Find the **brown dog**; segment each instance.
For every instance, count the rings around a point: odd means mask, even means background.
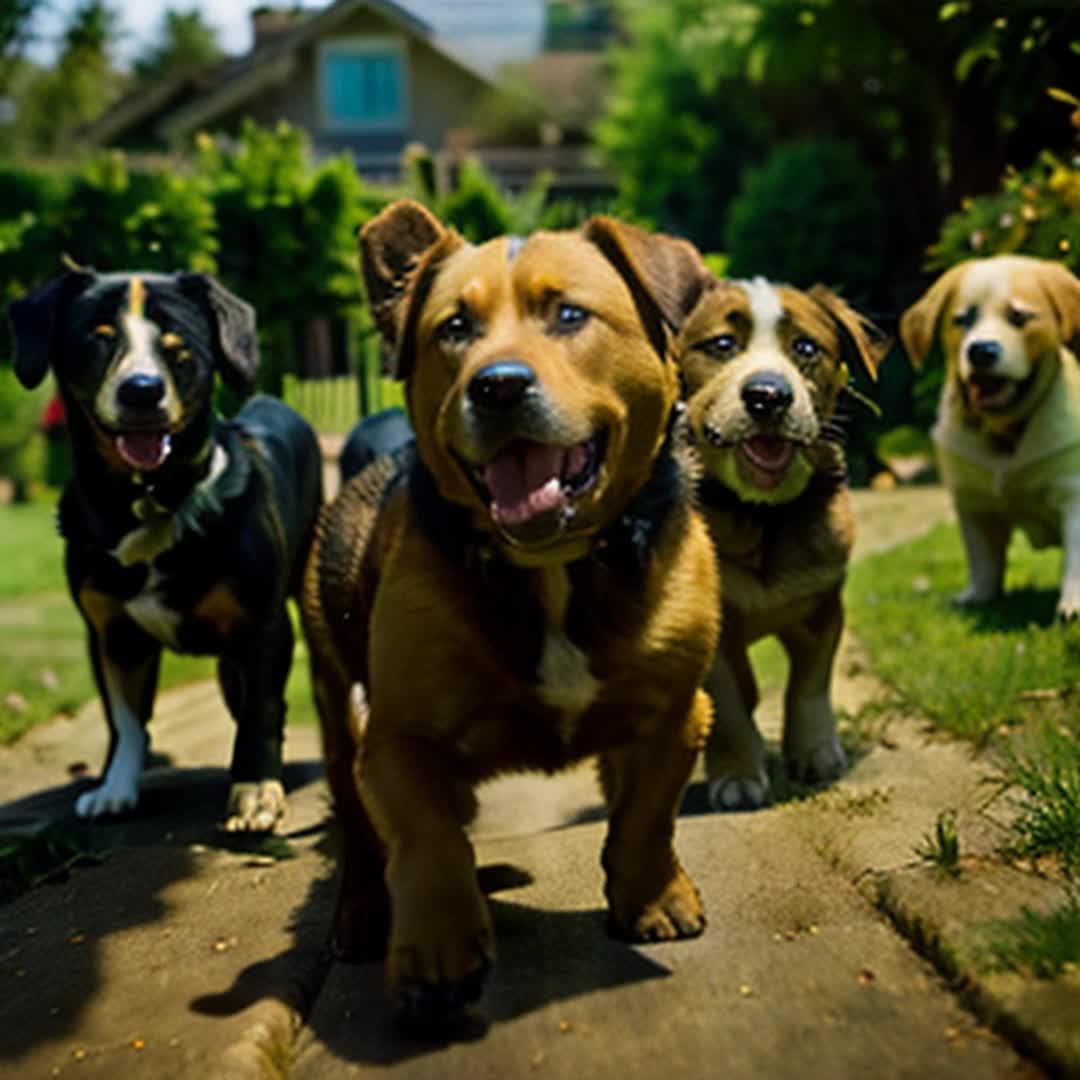
[[[638,941],[698,935],[704,927],[704,908],[672,849],[676,807],[710,722],[709,700],[700,688],[717,633],[717,577],[705,525],[691,507],[689,481],[670,438],[679,380],[668,350],[670,332],[694,303],[707,277],[692,247],[599,217],[578,232],[546,233],[470,246],[414,202],[398,202],[361,231],[365,280],[377,320],[405,379],[416,450],[398,462],[383,457],[352,480],[324,513],[307,574],[303,611],[324,734],[328,774],[345,834],[344,878],[334,932],[338,951],[362,955],[382,946],[389,919],[387,982],[418,1019],[437,1019],[477,996],[494,951],[493,932],[465,829],[475,809],[474,786],[498,773],[526,769],[553,771],[594,753],[611,816],[603,859],[611,920],[618,931]]]
[[[945,357],[945,379],[934,436],[943,481],[953,497],[968,564],[969,584],[955,599],[961,605],[986,603],[1002,590],[1009,539],[1014,528],[1023,529],[1034,547],[1062,545],[1064,554],[1058,615],[1066,620],[1080,616],[1080,364],[1074,351],[1080,340],[1080,281],[1062,264],[1026,256],[1007,255],[963,262],[947,270],[901,318],[901,338],[914,364],[920,364],[937,340]]]
[[[759,695],[746,650],[758,639],[776,634],[788,654],[790,669],[785,698],[783,754],[788,772],[799,781],[816,782],[835,778],[846,766],[830,700],[832,666],[843,625],[842,588],[855,531],[835,410],[853,364],[875,376],[881,349],[873,329],[837,296],[819,285],[806,292],[758,280],[717,282],[703,296],[683,327],[676,352],[683,379],[690,433],[704,466],[699,495],[717,551],[723,587],[723,635],[706,685],[714,701],[715,722],[705,753],[710,801],[719,810],[745,809],[763,806],[770,796],[764,745],[752,717]]]

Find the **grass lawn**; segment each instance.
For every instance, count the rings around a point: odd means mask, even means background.
[[[82,621],[69,597],[62,565],[62,542],[55,530],[55,499],[17,506],[0,506],[0,743],[9,743],[36,724],[62,713],[71,712],[95,696]],[[315,721],[304,647],[299,640],[287,692],[290,723],[309,723]],[[164,653],[160,684],[164,688],[215,676],[214,659]]]
[[[918,540],[860,561],[852,568],[847,595],[851,629],[867,650],[875,673],[892,687],[903,705],[926,716],[943,729],[993,749],[1003,796],[1018,810],[1009,846],[1017,855],[1048,859],[1080,890],[1080,622],[1054,621],[1061,571],[1061,550],[1033,551],[1022,536],[1015,537],[1010,550],[1004,596],[980,609],[956,609],[950,599],[966,585],[966,564],[956,527],[945,523]],[[1003,937],[994,962],[1051,974],[1066,962],[1080,962],[1080,904],[1075,902],[1045,918],[1029,913]]]

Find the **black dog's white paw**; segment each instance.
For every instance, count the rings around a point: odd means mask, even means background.
[[[230,788],[223,828],[229,832],[270,832],[284,819],[286,812],[286,797],[282,783],[277,780],[265,780],[257,782],[236,782]]]

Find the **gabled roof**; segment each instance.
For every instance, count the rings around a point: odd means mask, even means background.
[[[340,26],[357,13],[368,8],[449,61],[489,88],[494,85],[492,77],[464,58],[425,22],[393,0],[338,0],[302,18],[294,28],[280,34],[249,53],[195,75],[179,76],[147,88],[143,86],[124,98],[82,132],[84,138],[100,146],[158,113],[162,116],[155,127],[166,142],[182,138],[267,89],[287,81],[295,70],[299,50]]]

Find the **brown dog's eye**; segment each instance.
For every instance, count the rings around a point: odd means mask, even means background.
[[[737,346],[737,340],[733,334],[724,333],[700,342],[695,348],[714,358],[725,359],[733,354]]]
[[[958,326],[968,329],[973,326],[977,316],[977,310],[973,305],[954,313],[953,318],[953,322]]]
[[[803,359],[813,359],[817,357],[821,350],[817,342],[808,337],[799,337],[793,343],[793,348],[796,354]]]
[[[467,311],[459,310],[439,324],[435,331],[435,337],[440,344],[447,345],[457,345],[469,341],[475,334],[475,322]]]
[[[577,331],[588,321],[590,314],[587,310],[577,305],[567,302],[560,302],[555,311],[555,328],[558,333],[572,333]]]
[[[1035,316],[1034,312],[1010,304],[1007,310],[1006,317],[1009,324],[1021,330]]]

